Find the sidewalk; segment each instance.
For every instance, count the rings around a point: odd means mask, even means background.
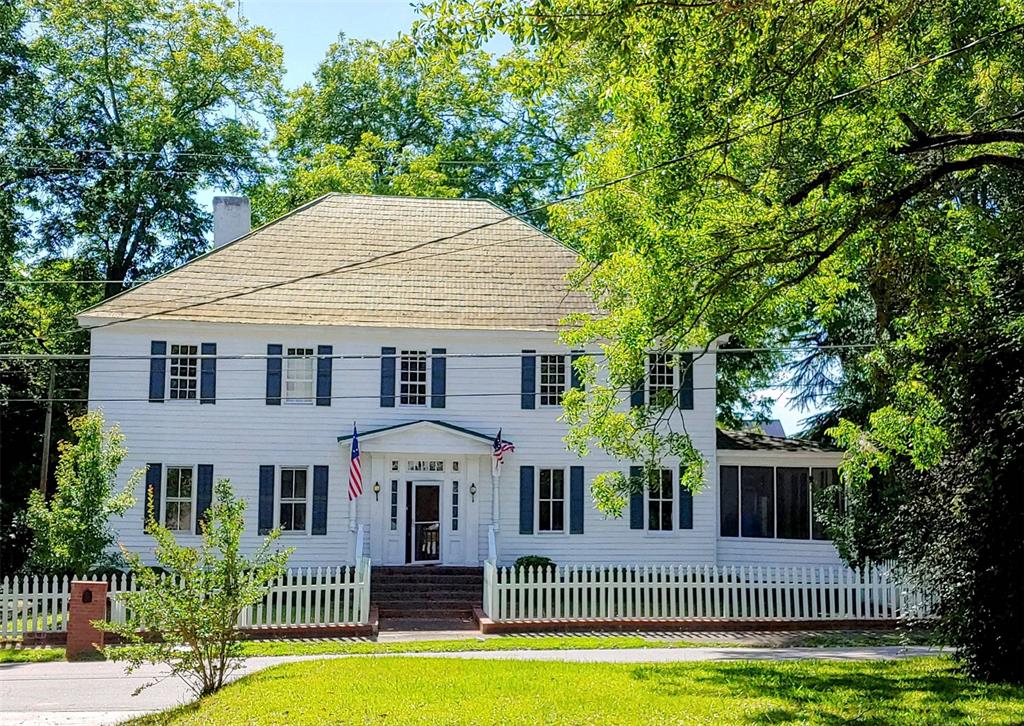
[[[166,678],[166,669],[154,666],[141,669],[127,677],[121,665],[109,662],[20,663],[0,665],[0,724],[109,724],[189,702],[192,695],[179,680]],[[235,678],[282,663],[336,657],[417,657],[555,661],[589,663],[665,663],[711,661],[824,659],[835,660],[870,660],[904,658],[936,654],[939,650],[926,647],[893,647],[815,648],[714,647],[594,650],[533,651],[523,650],[480,652],[397,654],[366,656],[289,656],[248,658],[243,669],[235,673]],[[137,696],[132,696],[133,689],[154,679],[160,682]]]

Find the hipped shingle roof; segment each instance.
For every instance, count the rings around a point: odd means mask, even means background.
[[[593,311],[588,296],[567,290],[566,274],[576,266],[577,255],[559,242],[487,201],[366,196],[329,194],[235,241],[198,258],[154,280],[112,298],[82,313],[83,324],[135,318],[274,324],[309,324],[428,328],[558,330],[560,321],[569,313]]]

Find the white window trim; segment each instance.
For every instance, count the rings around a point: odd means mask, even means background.
[[[396,362],[395,379],[395,402],[397,407],[415,409],[429,408],[431,403],[432,370],[430,349],[409,347],[405,349],[398,348],[395,357]],[[425,391],[423,403],[402,403],[402,360],[408,353],[424,353],[425,367]]]
[[[569,531],[570,505],[569,498],[570,480],[568,467],[555,465],[551,466],[540,465],[535,467],[534,508],[534,532],[539,535],[547,537],[568,535]],[[540,525],[540,476],[542,470],[563,471],[563,528],[559,530],[541,530]]]
[[[672,480],[671,487],[671,499],[659,499],[655,501],[670,501],[672,505],[671,525],[669,529],[651,529],[649,513],[650,495],[650,486],[644,486],[644,530],[647,535],[655,537],[662,537],[674,535],[681,531],[678,525],[678,515],[679,499],[678,492],[679,488],[677,479],[678,475],[678,468],[664,467],[659,467],[659,471],[664,470],[669,471]]]
[[[163,467],[162,478],[161,500],[160,504],[161,510],[158,515],[157,519],[160,524],[165,526],[165,519],[168,501],[168,482],[170,469],[190,469],[192,474],[191,509],[190,526],[186,530],[168,530],[176,535],[189,534],[195,534],[197,495],[197,467],[193,465],[186,465],[170,464]]]
[[[312,504],[312,490],[313,486],[312,473],[312,467],[307,465],[279,465],[276,469],[274,507],[274,519],[275,527],[280,528],[280,508],[282,501],[282,470],[305,470],[307,486],[306,497],[306,528],[302,530],[281,530],[281,537],[301,537],[310,536],[311,532]]]
[[[554,404],[543,402],[542,386],[543,376],[543,359],[547,357],[556,358],[561,358],[563,362],[563,376],[561,393],[563,397],[567,391],[571,389],[571,361],[568,353],[563,355],[554,355],[546,354],[538,355],[537,362],[537,371],[536,380],[537,384],[536,391],[538,406],[542,408],[559,408],[563,405],[561,402]]]
[[[199,403],[201,396],[202,374],[202,361],[201,354],[202,348],[200,343],[181,341],[172,342],[168,341],[165,363],[166,371],[166,377],[165,381],[166,389],[165,402],[176,404],[182,403],[186,404]],[[196,374],[195,378],[196,384],[196,396],[192,398],[173,398],[171,394],[171,381],[172,359],[178,357],[194,357],[188,356],[172,355],[171,351],[174,346],[194,346],[196,350]]]
[[[669,369],[672,377],[671,386],[671,392],[674,402],[679,395],[680,385],[680,354],[675,352],[664,354],[668,360]],[[646,360],[646,375],[644,381],[644,397],[645,403],[649,406],[653,404],[650,393],[651,389],[651,355],[660,355],[656,353],[648,353]]]
[[[281,396],[282,402],[289,405],[313,405],[316,399],[317,367],[316,345],[300,345],[284,346],[282,361]],[[296,360],[307,360],[313,360],[311,376],[310,396],[306,398],[289,398],[287,392],[289,363]],[[310,350],[310,355],[296,356],[287,352],[291,350]]]

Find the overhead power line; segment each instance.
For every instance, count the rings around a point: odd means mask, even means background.
[[[183,358],[221,360],[265,360],[269,358],[305,359],[316,358],[339,360],[366,360],[397,359],[405,357],[400,351],[393,354],[369,353],[317,354],[301,355],[255,353],[249,354],[163,354],[155,356],[151,354],[100,354],[86,353],[78,354],[66,353],[46,354],[42,353],[20,354],[0,353],[0,360],[53,361],[149,360],[153,358]],[[865,343],[861,344],[834,344],[794,346],[744,347],[710,349],[705,352],[703,348],[679,349],[671,353],[699,353],[706,355],[777,352],[782,353],[794,353],[839,350],[873,349],[878,345]],[[546,356],[566,356],[574,354],[589,356],[602,355],[600,351],[590,350],[573,350],[562,348],[549,350],[535,350],[525,353],[521,350],[502,352],[467,352],[437,353],[425,352],[421,357],[432,359],[499,359]]]

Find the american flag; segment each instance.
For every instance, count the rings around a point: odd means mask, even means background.
[[[353,426],[353,434],[351,446],[351,456],[349,474],[348,497],[350,501],[362,494],[362,480],[358,436],[355,424]]]
[[[514,452],[515,448],[512,442],[502,441],[502,431],[500,428],[493,443],[493,450],[492,471],[495,476],[500,475],[501,466],[506,452]]]

